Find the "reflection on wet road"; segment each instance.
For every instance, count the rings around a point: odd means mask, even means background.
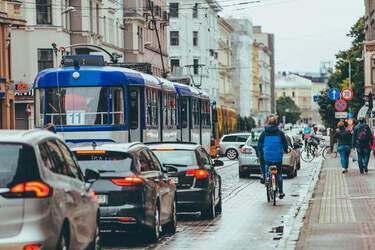
[[[279,239],[282,237],[282,228],[283,216],[287,215],[289,211],[298,200],[300,195],[305,195],[313,169],[318,165],[313,163],[307,164],[302,163],[302,167],[295,179],[286,179],[284,183],[285,187],[286,196],[283,200],[279,201],[276,207],[266,202],[266,195],[264,186],[260,184],[258,177],[246,179],[239,179],[238,174],[238,163],[234,161],[226,161],[225,166],[220,168],[218,171],[222,177],[223,183],[223,213],[213,220],[201,220],[199,214],[178,214],[179,223],[176,234],[171,236],[165,235],[158,244],[149,245],[143,241],[140,235],[124,235],[109,238],[105,240],[106,249],[270,249],[276,247]]]

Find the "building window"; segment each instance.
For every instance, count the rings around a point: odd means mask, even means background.
[[[92,1],[89,1],[89,14],[90,18],[89,16],[90,20],[90,32],[93,32],[94,31],[93,24],[94,20],[93,13],[94,9],[93,11]]]
[[[38,71],[41,71],[48,68],[53,68],[53,49],[38,49]]]
[[[138,27],[137,33],[138,37],[138,50],[141,52],[143,52],[143,46],[144,48],[143,39],[143,29],[142,27]]]
[[[198,18],[198,3],[195,3],[195,5],[193,7],[192,17],[194,18]]]
[[[193,67],[194,75],[198,75],[199,73],[199,59],[194,59],[193,62]]]
[[[292,95],[292,97],[295,97],[295,92],[293,90]]]
[[[100,22],[99,15],[100,17],[99,13],[100,15],[99,8],[99,4],[96,4],[96,32],[99,36],[100,34]]]
[[[105,15],[103,18],[103,33],[104,41],[107,41],[107,23]]]
[[[52,0],[36,0],[36,18],[37,24],[52,24]]]
[[[177,31],[170,31],[170,45],[173,46],[179,46],[179,32]]]
[[[198,46],[198,31],[193,31],[193,46]]]
[[[169,8],[169,16],[173,18],[178,18],[179,16],[179,3],[170,3]]]
[[[114,35],[115,37],[115,30],[114,19],[112,18],[108,18],[108,28],[109,30],[108,35],[109,39],[109,43],[114,44],[115,42]]]
[[[174,69],[174,68],[179,67],[180,67],[180,60],[178,59],[171,59],[170,63],[171,65],[171,69],[173,73]]]
[[[371,73],[372,75],[371,74],[372,81],[372,85],[375,85],[375,57],[372,57],[371,62]]]

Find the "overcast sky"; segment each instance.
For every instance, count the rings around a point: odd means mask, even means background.
[[[335,61],[335,54],[340,50],[350,47],[350,40],[346,35],[352,26],[360,16],[364,15],[364,0],[261,0],[261,2],[249,5],[241,5],[224,8],[223,16],[244,17],[249,17],[252,21],[254,25],[262,25],[263,31],[275,34],[276,62],[276,71],[301,71],[318,72],[322,61]],[[248,0],[217,0],[223,7],[233,3],[249,2]]]

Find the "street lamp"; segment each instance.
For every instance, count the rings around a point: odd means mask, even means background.
[[[348,68],[349,72],[349,88],[351,88],[352,82],[352,67],[350,57],[350,55],[347,56],[349,57],[345,60],[343,61],[348,62],[349,66],[348,64],[349,70]],[[358,62],[362,62],[364,60],[363,56],[363,54],[361,58],[356,58],[354,59]]]

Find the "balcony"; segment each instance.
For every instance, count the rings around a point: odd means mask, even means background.
[[[0,0],[0,22],[12,24],[17,25],[24,25],[25,21],[22,16],[21,9],[22,2],[14,0],[15,1],[6,1],[2,0],[1,2]]]

